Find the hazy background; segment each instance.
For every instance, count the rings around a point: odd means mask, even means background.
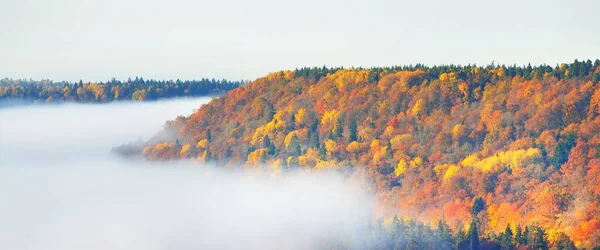
[[[153,0],[0,0],[0,77],[64,80],[107,80],[114,76],[121,79],[138,75],[147,78],[172,79],[197,79],[201,77],[212,77],[232,79],[253,79],[269,72],[304,66],[379,66],[416,63],[435,64],[488,64],[492,62],[507,64],[555,64],[580,59],[600,59],[600,20],[597,14],[600,4],[598,0],[527,0],[486,1],[474,0],[448,1],[444,0],[402,1],[315,0],[297,1],[262,0],[249,1],[241,0],[175,0],[171,1]]]
[[[200,98],[137,103],[121,102],[102,105],[83,105],[73,104],[8,108],[0,109],[0,249],[48,249],[52,250],[105,249],[147,250],[160,249],[313,249],[334,244],[343,248],[363,249],[369,242],[365,232],[371,220],[372,200],[360,183],[349,184],[342,176],[331,173],[289,173],[277,178],[267,175],[250,175],[241,171],[203,166],[196,162],[169,162],[155,163],[118,159],[108,153],[111,147],[139,138],[148,138],[158,131],[167,119],[172,119],[180,114],[186,115],[210,99]]]

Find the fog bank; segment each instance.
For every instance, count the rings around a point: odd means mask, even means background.
[[[312,249],[336,247],[362,249],[368,244],[364,235],[371,221],[372,201],[361,183],[350,183],[336,173],[287,173],[279,177],[249,175],[241,171],[201,165],[193,161],[152,163],[118,159],[108,154],[112,147],[140,138],[147,139],[160,130],[165,121],[180,115],[187,115],[209,98],[160,101],[147,103],[114,103],[102,105],[69,104],[54,106],[34,106],[0,109],[0,208],[0,249],[236,249]]]

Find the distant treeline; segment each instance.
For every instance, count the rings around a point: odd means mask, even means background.
[[[165,98],[214,95],[225,92],[243,85],[244,81],[235,81],[208,79],[204,78],[200,80],[185,80],[187,81],[175,80],[162,81],[154,80],[145,80],[140,77],[136,77],[133,81],[130,77],[127,81],[122,81],[113,79],[109,81],[96,83],[92,82],[85,83],[81,80],[75,83],[66,81],[56,82],[46,80],[2,79],[0,81],[0,100],[5,99],[31,100],[35,102],[61,102],[66,101],[88,103],[104,103],[119,100],[134,100],[138,101],[153,100]]]
[[[478,80],[483,83],[490,82],[494,74],[486,75],[482,77],[477,72],[482,69],[485,71],[501,71],[503,76],[511,77],[512,78],[518,76],[526,80],[540,80],[545,77],[552,76],[556,77],[558,80],[580,78],[587,76],[592,72],[592,82],[596,82],[600,80],[600,74],[594,72],[594,69],[600,66],[600,58],[593,61],[589,60],[576,60],[572,63],[557,65],[554,67],[547,65],[541,65],[533,66],[529,63],[527,66],[507,65],[501,65],[491,64],[484,67],[473,65],[446,65],[428,66],[422,64],[365,68],[361,67],[348,69],[353,70],[369,70],[367,82],[374,83],[378,82],[383,75],[403,71],[412,71],[421,70],[426,73],[424,78],[430,81],[438,79],[443,74],[453,72],[455,80],[471,81],[473,75],[479,75]],[[318,79],[345,69],[344,67],[333,67],[329,68],[324,66],[322,67],[310,67],[298,68],[293,71],[295,77],[302,77],[306,79]]]

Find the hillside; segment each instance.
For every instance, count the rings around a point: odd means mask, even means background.
[[[519,232],[526,224],[545,228],[548,241],[555,245],[566,233],[579,248],[600,245],[600,60],[588,61],[552,66],[448,66],[426,67],[422,65],[367,69],[315,68],[273,73],[232,91],[202,107],[189,117],[181,117],[166,124],[166,130],[178,131],[176,139],[158,142],[152,139],[139,153],[149,159],[157,160],[186,158],[245,166],[268,165],[277,171],[288,168],[337,168],[341,171],[364,169],[372,179],[381,201],[379,214],[386,219],[398,216],[413,218],[435,226],[442,219],[456,232],[466,230],[472,215],[476,216],[480,234],[486,236],[505,231]],[[474,204],[479,204],[481,211],[476,213]]]

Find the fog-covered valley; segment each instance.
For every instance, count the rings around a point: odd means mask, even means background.
[[[342,177],[334,173],[289,172],[277,177],[269,175],[250,175],[242,170],[224,169],[218,166],[204,166],[196,162],[144,162],[139,160],[121,159],[110,154],[111,148],[133,140],[149,138],[161,129],[165,121],[180,115],[187,115],[210,99],[198,98],[139,103],[117,103],[98,105],[69,104],[49,106],[31,106],[0,109],[0,249],[296,249],[310,249],[336,246],[340,248],[364,248],[368,242],[363,235],[371,223],[372,201],[360,184],[351,184]]]

